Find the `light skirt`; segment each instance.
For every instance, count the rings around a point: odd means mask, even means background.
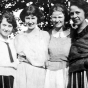
[[[68,68],[63,68],[65,69],[61,69],[57,71],[53,71],[47,70],[46,75],[45,84],[45,88],[67,88],[68,80]]]
[[[69,79],[68,88],[88,88],[88,71],[79,71],[77,72],[69,73]]]
[[[15,84],[15,88],[44,88],[45,76],[46,69],[45,71],[45,69],[32,66],[29,64],[22,62],[24,63],[19,64],[18,66],[16,80]]]

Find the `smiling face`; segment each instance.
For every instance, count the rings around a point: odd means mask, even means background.
[[[74,24],[79,25],[84,23],[85,19],[85,12],[80,8],[74,5],[72,7],[71,5],[70,14],[72,21],[73,19]]]
[[[37,23],[37,17],[32,15],[28,15],[30,16],[26,16],[25,19],[25,23],[27,24],[28,28],[28,29],[32,30],[36,27]]]
[[[51,20],[54,26],[54,27],[59,28],[63,27],[64,25],[64,23],[65,17],[63,13],[59,11],[54,11],[51,16]]]
[[[8,23],[6,18],[3,18],[1,23],[0,26],[0,34],[2,38],[7,39],[8,38],[8,34],[9,36],[12,32],[13,28],[12,24]]]

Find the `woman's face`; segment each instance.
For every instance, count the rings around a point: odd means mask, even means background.
[[[70,12],[70,16],[74,23],[74,24],[79,25],[83,23],[85,19],[85,14],[84,10],[83,10],[80,8],[74,5],[72,6],[71,7]]]
[[[64,25],[64,23],[65,17],[63,13],[59,11],[54,11],[51,16],[51,20],[54,26],[54,27],[59,28],[63,27]]]
[[[32,15],[27,16],[25,18],[25,22],[30,30],[32,30],[36,27],[37,23],[37,17]]]
[[[9,36],[12,32],[13,28],[12,24],[8,23],[6,18],[3,18],[1,23],[0,26],[0,34],[2,37],[6,39],[7,37],[8,39],[8,34]]]

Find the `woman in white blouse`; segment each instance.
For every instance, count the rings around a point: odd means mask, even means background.
[[[45,68],[45,63],[48,58],[48,50],[49,36],[48,32],[42,30],[38,27],[38,23],[41,21],[42,21],[43,14],[42,13],[39,9],[38,7],[31,5],[25,8],[24,9],[21,13],[20,16],[21,20],[27,25],[27,31],[24,33],[17,35],[15,43],[16,44],[16,48],[18,55],[18,59],[21,61],[18,67],[17,74],[17,87],[15,88],[44,88],[45,76],[46,71]]]
[[[16,54],[14,46],[13,39],[11,39],[8,37],[11,33],[15,32],[16,27],[17,25],[14,17],[12,13],[8,11],[5,11],[0,18],[0,88],[13,88],[14,79],[16,74],[16,64],[17,66],[16,62],[17,64]]]

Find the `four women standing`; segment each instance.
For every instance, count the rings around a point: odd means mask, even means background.
[[[0,75],[0,88],[13,88],[14,77],[16,77],[16,83],[15,87],[18,88],[44,88],[67,88],[67,84],[68,84],[68,88],[86,88],[88,87],[87,80],[88,77],[87,72],[88,67],[87,63],[88,49],[88,43],[87,39],[88,35],[88,24],[85,19],[87,18],[88,12],[87,13],[88,8],[88,4],[84,1],[78,0],[73,0],[75,1],[71,1],[70,14],[70,16],[74,24],[78,26],[78,28],[74,30],[71,31],[72,41],[72,45],[71,45],[70,30],[71,29],[66,28],[66,23],[69,21],[67,8],[64,5],[60,4],[55,4],[52,8],[51,6],[50,13],[51,18],[50,21],[51,21],[53,25],[53,29],[49,30],[50,35],[49,36],[48,32],[42,30],[38,27],[38,23],[43,20],[43,15],[41,11],[40,11],[38,7],[31,5],[24,8],[20,15],[21,20],[27,25],[28,30],[23,33],[20,34],[15,37],[15,46],[16,50],[17,51],[15,52],[13,41],[8,38],[8,37],[13,31],[13,29],[15,29],[17,25],[14,17],[12,13],[7,11],[6,13],[2,14],[0,22],[0,47],[5,49],[5,51],[4,52],[1,48],[0,54],[1,52]],[[16,68],[17,63],[16,58],[16,52],[17,52],[18,56],[18,60],[20,61],[19,65],[17,67],[17,71],[15,70]],[[8,44],[9,42],[10,47],[13,52],[12,51],[12,56],[11,58],[11,53]],[[68,67],[69,69],[69,84],[68,81]],[[7,74],[6,70],[7,71],[9,72]],[[5,52],[5,56],[3,55]],[[4,59],[5,57],[5,61],[3,61]],[[71,49],[70,50],[70,45],[71,47]],[[68,66],[69,63],[69,68]]]

